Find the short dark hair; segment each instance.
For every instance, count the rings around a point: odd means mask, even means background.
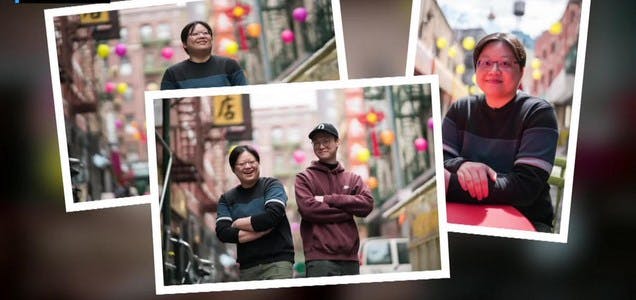
[[[187,43],[188,36],[191,34],[197,24],[199,24],[205,27],[210,34],[213,39],[214,35],[213,37],[213,31],[210,25],[207,23],[203,21],[193,21],[184,26],[181,32],[181,40],[184,46],[184,50],[188,53],[187,49],[185,46]]]
[[[473,53],[473,60],[474,66],[476,69],[477,62],[482,51],[489,43],[493,42],[500,41],[506,44],[512,51],[518,64],[519,64],[521,68],[524,68],[526,63],[526,52],[524,47],[521,41],[513,34],[497,32],[487,35],[480,40],[475,47]]]
[[[241,153],[246,152],[246,151],[250,153],[255,157],[256,161],[260,163],[260,157],[257,151],[253,147],[246,145],[240,145],[233,148],[229,156],[229,163],[232,170],[234,170],[235,165],[237,160]]]

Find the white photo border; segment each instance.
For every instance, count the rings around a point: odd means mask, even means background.
[[[161,237],[160,210],[158,198],[154,196],[151,202],[152,231],[156,290],[156,294],[174,294],[219,291],[242,290],[344,284],[450,278],[450,271],[446,214],[444,191],[444,181],[443,172],[435,172],[438,212],[438,221],[440,258],[441,266],[439,270],[402,272],[398,273],[372,274],[327,277],[311,278],[298,278],[274,280],[252,281],[247,285],[245,281],[186,285],[164,285]],[[421,76],[399,77],[314,82],[273,84],[199,89],[155,91],[145,91],[145,100],[147,120],[147,137],[155,137],[154,101],[159,99],[208,96],[234,94],[247,94],[263,92],[298,90],[300,92],[306,92],[310,90],[340,89],[349,88],[381,86],[394,86],[414,84],[431,84],[431,94],[434,138],[435,169],[440,171],[443,167],[441,139],[439,92],[438,75],[423,75]],[[159,195],[158,174],[156,159],[156,138],[148,138],[151,195]]]
[[[581,4],[581,17],[579,25],[579,36],[577,50],[576,70],[574,80],[572,106],[570,125],[570,133],[568,138],[567,165],[564,178],[565,182],[562,203],[561,220],[559,233],[545,233],[480,226],[448,223],[448,231],[452,232],[532,240],[563,243],[567,243],[569,230],[572,197],[573,179],[575,168],[576,149],[578,137],[580,111],[587,38],[589,24],[590,0],[583,0]],[[418,24],[421,13],[421,0],[413,0],[406,67],[406,76],[412,76],[415,71],[415,62],[418,37]],[[443,166],[437,169],[442,170]]]
[[[55,37],[54,18],[64,16],[76,15],[85,13],[110,11],[169,5],[184,5],[190,2],[196,2],[202,0],[131,0],[106,3],[72,6],[44,10],[45,28],[49,58],[51,75],[55,117],[61,166],[63,190],[66,212],[73,212],[150,203],[153,194],[137,196],[81,202],[74,203],[73,199],[67,142],[62,94],[58,63],[58,56]],[[345,48],[339,0],[331,0],[336,43],[337,59],[340,80],[348,79]]]

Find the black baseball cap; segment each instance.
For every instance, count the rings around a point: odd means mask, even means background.
[[[334,136],[335,136],[337,140],[339,137],[337,129],[331,124],[329,123],[320,123],[309,133],[308,137],[313,140],[313,137],[316,133],[321,132],[325,132]]]

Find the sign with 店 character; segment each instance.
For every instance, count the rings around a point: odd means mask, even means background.
[[[110,22],[110,16],[109,12],[93,12],[95,13],[90,13],[80,14],[80,24],[84,25],[88,25],[105,24]]]
[[[216,126],[221,126],[240,125],[244,123],[244,119],[242,95],[232,95],[214,96],[213,101],[214,114],[213,119],[213,124]]]

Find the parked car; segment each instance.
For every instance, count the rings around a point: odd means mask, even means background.
[[[370,274],[396,272],[406,272],[411,271],[411,265],[409,259],[408,238],[369,238],[362,241],[359,252],[360,260],[360,274]]]

